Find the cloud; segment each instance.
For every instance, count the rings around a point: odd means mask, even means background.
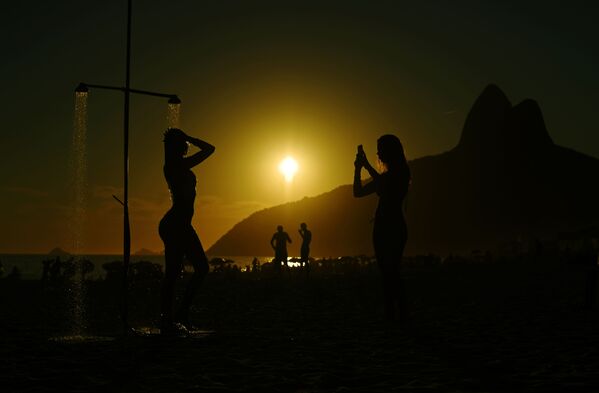
[[[47,192],[25,187],[1,187],[6,192],[13,193],[18,201],[14,208],[3,212],[2,218],[14,224],[11,228],[12,234],[4,232],[5,238],[11,239],[10,246],[15,249],[44,249],[57,244],[70,244],[69,230],[73,211],[72,205],[67,200],[53,200],[46,196]],[[122,199],[122,188],[108,185],[92,185],[88,190],[87,206],[83,211],[83,223],[84,249],[93,253],[112,252],[119,252],[122,240],[122,227],[123,207],[113,198],[113,194]],[[195,204],[194,226],[200,235],[203,243],[207,248],[237,223],[256,211],[266,208],[266,204],[257,201],[247,200],[236,201],[213,195],[198,195]],[[133,249],[146,248],[159,250],[163,246],[157,231],[158,223],[172,205],[167,192],[141,196],[131,195],[129,201]],[[21,195],[35,195],[36,199],[25,198]],[[36,239],[34,244],[30,244],[32,238]]]
[[[89,203],[89,209],[97,213],[106,214],[122,214],[122,205],[113,197],[116,196],[119,200],[123,201],[123,188],[104,185],[93,186]],[[148,198],[130,195],[129,200],[129,208],[131,216],[140,221],[154,220],[165,213],[168,209],[170,205],[169,198],[163,195],[153,198]]]
[[[104,185],[94,185],[92,188],[92,197],[101,198],[112,198],[112,195],[120,196],[123,192],[123,188],[119,187]]]
[[[29,187],[15,186],[6,186],[1,188],[3,189],[1,190],[11,193],[28,196],[41,198],[46,197],[50,194],[46,191],[33,188]]]

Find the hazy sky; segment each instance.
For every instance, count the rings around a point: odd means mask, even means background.
[[[599,127],[595,111],[599,101],[599,52],[597,48],[599,5],[586,1],[250,1],[134,0],[132,55],[132,87],[178,94],[182,100],[182,129],[215,145],[217,153],[195,170],[198,181],[195,223],[206,249],[236,222],[258,209],[324,192],[352,180],[354,149],[360,142],[374,159],[376,137],[392,131],[402,139],[409,159],[446,151],[457,143],[466,113],[486,84],[497,83],[514,103],[526,98],[535,98],[541,106],[550,135],[560,144],[599,158]],[[47,252],[55,246],[72,249],[69,232],[69,157],[71,148],[74,87],[81,82],[124,86],[126,0],[98,1],[36,1],[3,3],[0,40],[3,54],[0,69],[3,76],[0,205],[0,252]],[[92,90],[89,97],[88,154],[89,191],[84,251],[89,253],[122,252],[122,210],[111,195],[122,196],[122,93]],[[162,133],[166,126],[166,100],[133,95],[131,124],[130,199],[133,251],[143,247],[158,251],[163,248],[157,233],[158,220],[169,207],[169,196],[163,177]],[[294,182],[288,187],[277,170],[278,162],[290,153],[301,165]]]

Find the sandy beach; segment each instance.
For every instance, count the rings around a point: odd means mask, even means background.
[[[2,279],[0,286],[2,303],[0,322],[0,371],[3,392],[105,392],[253,391],[294,392],[379,392],[402,391],[505,392],[523,391],[590,392],[599,389],[599,312],[584,308],[585,268],[561,263],[541,264],[507,264],[406,266],[404,272],[413,320],[409,329],[384,322],[377,266],[349,266],[325,270],[315,269],[309,278],[297,270],[279,277],[261,273],[220,272],[209,275],[193,308],[193,323],[210,334],[189,337],[162,337],[158,335],[122,337],[119,315],[119,285],[112,282],[92,281],[85,283],[85,339],[73,339],[68,288],[58,285],[43,288],[39,281]],[[159,282],[133,283],[130,295],[131,326],[147,329],[158,325]]]

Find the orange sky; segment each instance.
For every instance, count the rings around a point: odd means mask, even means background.
[[[596,24],[589,13],[580,13],[573,2],[570,7],[534,6],[459,2],[433,5],[408,1],[384,2],[220,2],[208,4],[183,0],[175,2],[142,2],[134,8],[132,87],[177,94],[182,100],[182,129],[215,145],[216,153],[194,170],[198,179],[195,224],[206,249],[234,224],[258,209],[324,192],[351,181],[356,144],[363,144],[369,157],[374,158],[376,137],[392,131],[402,139],[409,159],[445,151],[456,145],[467,110],[487,83],[496,83],[516,102],[528,97],[538,100],[554,142],[597,156],[599,143],[594,108],[599,99],[599,81],[594,43]],[[57,246],[71,251],[69,167],[73,111],[73,90],[79,82],[123,85],[125,3],[37,2],[23,4],[9,2],[2,13],[8,18],[0,35],[6,56],[1,68],[5,77],[2,96],[3,120],[0,175],[0,253],[45,253]],[[111,195],[122,197],[122,97],[120,93],[92,90],[89,97],[87,213],[83,232],[85,253],[120,253],[122,249],[122,209]],[[163,176],[162,132],[166,126],[166,100],[135,96],[131,102],[130,201],[133,249],[162,250],[156,226],[170,204]],[[287,187],[276,166],[287,154],[295,157],[301,166],[293,184]]]

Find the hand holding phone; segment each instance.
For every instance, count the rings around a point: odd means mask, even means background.
[[[364,164],[365,158],[365,154],[363,148],[364,147],[360,144],[357,148],[357,153],[356,158],[354,164],[356,168],[361,168]]]

